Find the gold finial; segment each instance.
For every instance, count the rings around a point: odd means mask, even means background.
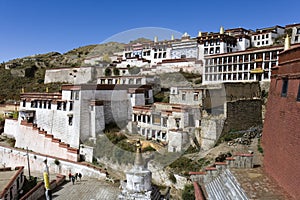
[[[46,93],[50,92],[49,91],[48,87],[46,87]]]
[[[287,33],[285,40],[284,46],[284,50],[285,50],[289,49],[291,44],[289,43],[291,43],[289,35]]]
[[[174,34],[171,35],[171,40],[174,40]]]
[[[158,37],[156,35],[154,38],[154,42],[157,43],[158,41]]]
[[[202,37],[202,32],[200,30],[198,33],[198,37]]]
[[[24,93],[25,92],[23,87],[22,86],[21,93]]]
[[[136,151],[135,164],[134,162],[135,166],[143,166],[144,164],[143,160],[142,155],[141,143],[139,139],[136,144]]]
[[[224,34],[224,27],[222,25],[220,28],[220,34]]]

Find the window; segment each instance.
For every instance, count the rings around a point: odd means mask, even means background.
[[[242,41],[244,39],[241,37],[239,37],[239,41]]]
[[[205,48],[204,50],[204,54],[208,54],[208,48]]]
[[[69,106],[69,110],[72,111],[73,109],[73,102],[70,102]]]
[[[288,79],[283,79],[282,91],[281,92],[281,97],[287,97],[288,85]]]
[[[72,91],[71,92],[71,100],[76,99],[74,100],[79,100],[79,91],[74,91],[76,90]]]
[[[264,45],[264,41],[262,41],[262,45]]]
[[[295,42],[298,42],[298,36],[295,36]]]
[[[210,40],[210,46],[213,46],[214,44],[214,40]]]
[[[62,106],[62,102],[57,102],[57,110],[61,110]]]
[[[163,58],[166,58],[166,52],[163,53]]]
[[[297,28],[297,34],[300,34],[300,28]]]
[[[300,83],[298,87],[297,101],[300,101]]]
[[[260,42],[257,42],[257,45],[260,45]]]
[[[265,35],[262,35],[262,39],[264,39]]]
[[[161,119],[163,119],[163,127],[167,127],[167,118],[165,117]]]
[[[208,41],[205,41],[204,44],[204,46],[208,46]]]
[[[194,93],[194,101],[198,101],[199,97],[199,93],[197,92],[198,93]]]
[[[213,54],[214,52],[214,48],[210,48],[210,54]]]
[[[254,40],[256,40],[256,36],[254,36]]]
[[[266,42],[266,45],[268,45],[268,39]]]
[[[154,54],[154,59],[158,58],[157,57],[157,53]]]
[[[186,99],[186,93],[182,93],[182,101],[185,101]]]
[[[269,38],[269,34],[266,34],[266,38]]]
[[[44,104],[43,107],[45,110],[47,107],[47,102],[45,101],[42,103]]]
[[[26,100],[23,100],[23,102],[22,106],[25,107],[26,107]]]
[[[51,101],[48,101],[48,109],[51,109]]]
[[[63,110],[66,111],[67,103],[68,102],[63,102]]]
[[[68,120],[69,127],[70,126],[72,126],[73,122],[73,115],[69,115]]]
[[[180,127],[180,118],[176,118],[175,121],[177,129],[178,128]]]
[[[260,40],[260,36],[257,36],[257,39]]]
[[[152,115],[153,123],[153,124],[160,125],[161,123],[161,116],[158,114],[154,114]]]
[[[216,41],[216,45],[219,45],[220,43],[220,39],[217,39]]]
[[[220,53],[220,47],[216,47],[216,53]]]

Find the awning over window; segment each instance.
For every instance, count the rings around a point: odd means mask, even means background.
[[[249,71],[251,72],[249,73],[262,73],[265,71],[261,68],[257,68]]]

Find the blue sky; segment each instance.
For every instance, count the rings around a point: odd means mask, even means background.
[[[74,48],[90,44],[99,44],[112,36],[121,32],[136,28],[147,27],[160,27],[177,31],[181,33],[187,32],[192,36],[196,36],[199,30],[204,31],[214,32],[218,31],[221,24],[225,29],[230,28],[243,27],[249,29],[253,29],[273,26],[278,25],[284,26],[287,24],[300,23],[300,0],[294,0],[277,1],[271,0],[233,1],[199,1],[201,0],[189,1],[152,0],[144,1],[127,0],[118,1],[64,0],[0,0],[0,62],[20,57],[53,51],[57,51],[63,53]]]

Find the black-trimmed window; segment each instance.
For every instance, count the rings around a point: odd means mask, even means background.
[[[282,82],[283,80],[281,95],[281,97],[287,97],[288,85],[288,79],[283,79]]]
[[[69,126],[72,126],[73,124],[73,115],[69,115],[68,118],[68,122]]]
[[[182,101],[185,101],[186,99],[186,93],[182,93]]]
[[[297,99],[296,100],[300,102],[300,85],[299,83],[298,90]]]

